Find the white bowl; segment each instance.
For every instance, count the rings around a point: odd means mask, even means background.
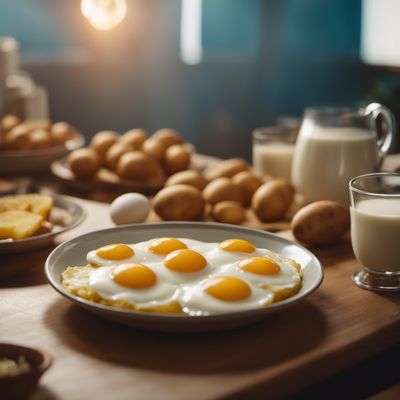
[[[77,203],[72,200],[68,197],[59,195],[52,195],[54,202],[52,213],[50,215],[50,222],[52,222],[52,214],[58,213],[58,220],[61,213],[65,222],[57,228],[50,232],[18,240],[0,240],[0,254],[8,253],[21,253],[30,251],[47,246],[53,241],[56,236],[77,226],[86,218],[86,211]]]
[[[296,243],[264,231],[224,224],[211,223],[173,222],[127,225],[89,233],[73,239],[58,246],[47,258],[45,266],[45,272],[48,279],[53,288],[70,300],[89,311],[102,317],[135,327],[161,331],[207,331],[225,329],[241,326],[266,317],[272,313],[293,305],[302,300],[316,289],[321,284],[323,277],[323,269],[317,258],[309,251]],[[69,266],[86,265],[86,255],[89,251],[97,248],[107,243],[133,243],[164,236],[171,237],[182,237],[210,242],[218,242],[230,238],[238,238],[250,241],[257,247],[266,248],[295,260],[301,265],[303,274],[303,284],[299,292],[290,298],[263,308],[245,311],[204,316],[191,316],[183,314],[170,314],[137,312],[94,303],[72,295],[65,290],[61,283],[61,274]]]

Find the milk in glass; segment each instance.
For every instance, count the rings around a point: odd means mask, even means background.
[[[290,180],[291,176],[292,162],[294,150],[295,149],[294,144],[278,142],[271,142],[263,144],[258,144],[253,147],[253,164],[255,171],[261,175],[266,174],[276,177],[281,177]]]
[[[366,267],[372,270],[384,272],[400,272],[400,198],[368,198],[358,201],[355,207],[350,207],[351,217],[351,231],[352,245],[357,259]]]

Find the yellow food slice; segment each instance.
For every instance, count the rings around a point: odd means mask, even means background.
[[[30,211],[30,204],[27,200],[23,199],[19,196],[5,196],[0,198],[0,212],[8,211],[11,210],[15,210]]]
[[[29,211],[33,212],[33,213],[41,215],[46,220],[53,206],[53,197],[49,196],[37,194],[27,194],[25,195],[19,195],[19,197],[22,201],[26,201],[29,203],[30,207]]]
[[[0,239],[11,238],[16,240],[25,238],[31,236],[36,233],[42,224],[43,218],[41,215],[35,214],[27,211],[15,210],[11,210],[0,213]]]

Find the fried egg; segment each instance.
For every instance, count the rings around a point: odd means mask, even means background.
[[[273,302],[274,296],[272,292],[257,287],[245,280],[233,276],[223,275],[218,275],[208,278],[193,285],[188,285],[183,288],[183,293],[181,299],[182,310],[190,315],[205,315],[230,312],[242,311],[257,308],[264,307]]]
[[[101,247],[95,250],[91,251],[87,254],[87,262],[94,266],[101,266],[114,265],[127,262],[134,261],[135,251],[132,246],[125,244],[119,243],[114,244],[109,244]]]
[[[167,312],[184,312],[195,315],[202,315],[243,310],[261,307],[294,295],[301,287],[301,268],[295,261],[265,249],[257,248],[251,243],[242,239],[228,239],[218,243],[213,243],[184,238],[162,237],[131,244],[120,243],[105,245],[89,252],[86,257],[89,265],[81,267],[68,267],[62,275],[62,282],[67,291],[88,300],[118,307],[130,308],[135,310]]]

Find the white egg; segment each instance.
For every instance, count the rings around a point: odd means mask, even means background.
[[[126,193],[116,198],[111,204],[110,207],[110,212],[111,218],[116,225],[120,225],[138,223],[145,221],[150,211],[150,203],[147,197],[142,194],[138,193]]]

